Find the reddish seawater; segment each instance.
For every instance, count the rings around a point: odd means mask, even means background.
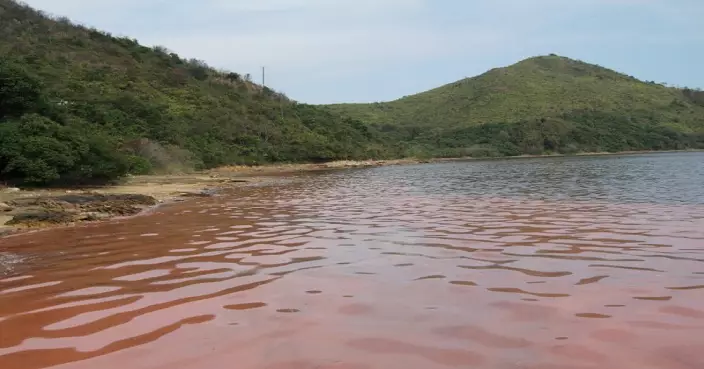
[[[80,227],[54,230],[0,240],[4,276],[0,276],[0,369],[87,368],[389,369],[475,368],[500,369],[704,369],[704,153],[617,157],[490,161],[355,170],[293,177],[281,185],[245,187],[219,196],[164,207],[149,215]]]

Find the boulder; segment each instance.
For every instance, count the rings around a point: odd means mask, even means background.
[[[134,205],[143,205],[150,206],[158,204],[155,198],[147,195],[131,194],[107,194],[89,193],[87,194],[70,194],[56,197],[57,200],[63,201],[71,204],[80,205],[85,205],[91,203],[120,203]]]
[[[51,225],[68,224],[74,222],[74,215],[64,211],[59,211],[47,209],[36,209],[34,210],[24,211],[14,216],[6,225],[17,226],[22,226],[30,228],[39,227],[46,225]]]

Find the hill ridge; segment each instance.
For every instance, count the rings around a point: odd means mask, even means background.
[[[522,119],[555,116],[575,110],[594,108],[600,110],[612,110],[617,107],[599,96],[604,96],[630,110],[637,110],[641,108],[663,108],[675,101],[688,106],[692,105],[696,111],[700,108],[684,95],[682,90],[650,82],[644,82],[626,74],[594,64],[552,54],[528,58],[504,67],[494,68],[477,76],[462,79],[422,92],[386,102],[325,105],[333,111],[374,124],[407,124],[409,120],[424,119],[425,112],[432,111],[428,105],[445,108],[450,114],[439,123],[459,124],[469,116],[468,123],[474,124],[518,121]],[[488,104],[488,100],[502,100],[498,94],[510,95],[515,94],[514,100],[521,99],[522,109],[517,109],[515,114],[500,114],[510,112],[516,101],[506,101],[500,112],[484,112],[482,106]],[[547,106],[547,99],[552,99],[566,106],[562,107],[537,106],[536,101]],[[693,121],[694,117],[685,120],[698,128],[704,125],[702,120]],[[570,102],[562,95],[566,92],[572,94]],[[582,96],[574,96],[580,88],[585,90]],[[452,117],[452,111],[460,112],[461,117]],[[638,106],[638,99],[646,100]],[[614,94],[620,94],[617,99],[612,99]]]
[[[363,121],[388,135],[388,140],[408,142],[409,152],[419,155],[459,156],[539,154],[548,152],[609,151],[700,147],[704,128],[704,92],[690,89],[679,89],[645,81],[601,66],[553,54],[528,58],[504,67],[494,68],[477,76],[463,79],[422,92],[387,102],[325,105],[330,111]]]

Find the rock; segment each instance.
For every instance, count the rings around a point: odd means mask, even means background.
[[[0,215],[0,230],[8,222],[12,220],[13,216],[9,215]]]
[[[100,202],[105,200],[105,195],[97,194],[69,194],[65,195],[59,196],[55,198],[71,204],[78,205],[82,205],[87,204],[93,202]]]
[[[85,212],[87,213],[82,213],[77,216],[76,219],[82,221],[98,221],[107,219],[111,216],[109,214],[96,212]]]
[[[18,198],[8,202],[0,204],[0,214],[7,214],[7,226],[33,227],[41,227],[53,225],[69,224],[78,221],[93,221],[102,220],[114,216],[126,216],[135,215],[147,207],[155,205],[159,202],[153,197],[144,195],[120,194],[74,193],[53,197]]]
[[[40,197],[36,198],[25,198],[15,199],[8,204],[15,207],[37,207],[46,209],[61,210],[73,210],[77,207],[70,203],[63,201],[48,197]]]
[[[126,216],[135,215],[142,211],[143,207],[140,207],[129,204],[117,202],[105,202],[103,203],[93,203],[83,206],[82,208],[89,213],[102,213],[106,214],[122,216]]]
[[[197,198],[212,197],[212,194],[206,193],[205,192],[195,193],[185,192],[187,193],[181,193],[179,196],[183,198]]]
[[[156,205],[157,202],[155,198],[151,196],[136,194],[107,194],[90,193],[86,194],[70,194],[56,197],[55,199],[77,205],[84,205],[90,203],[117,203],[135,205],[144,205],[149,206]]]
[[[8,187],[4,188],[0,188],[0,192],[11,193],[19,192],[20,190],[19,188],[13,187]]]
[[[42,209],[36,210],[25,211],[14,216],[6,225],[19,226],[23,226],[31,228],[47,225],[68,224],[74,222],[74,215],[68,212]]]
[[[138,213],[147,206],[152,206],[158,204],[158,201],[153,197],[145,195],[131,194],[105,194],[89,193],[87,194],[72,194],[55,197],[56,200],[73,205],[84,212],[89,213],[98,213],[123,216],[134,215]]]

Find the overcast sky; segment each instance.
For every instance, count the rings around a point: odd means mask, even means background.
[[[267,66],[267,85],[299,101],[314,103],[384,101],[415,93],[466,77],[474,76],[494,67],[508,65],[531,56],[554,53],[606,66],[646,80],[704,88],[704,0],[25,0],[30,6],[120,35],[130,36],[147,45],[163,45],[185,57],[202,59],[212,66],[259,76],[261,66]]]

